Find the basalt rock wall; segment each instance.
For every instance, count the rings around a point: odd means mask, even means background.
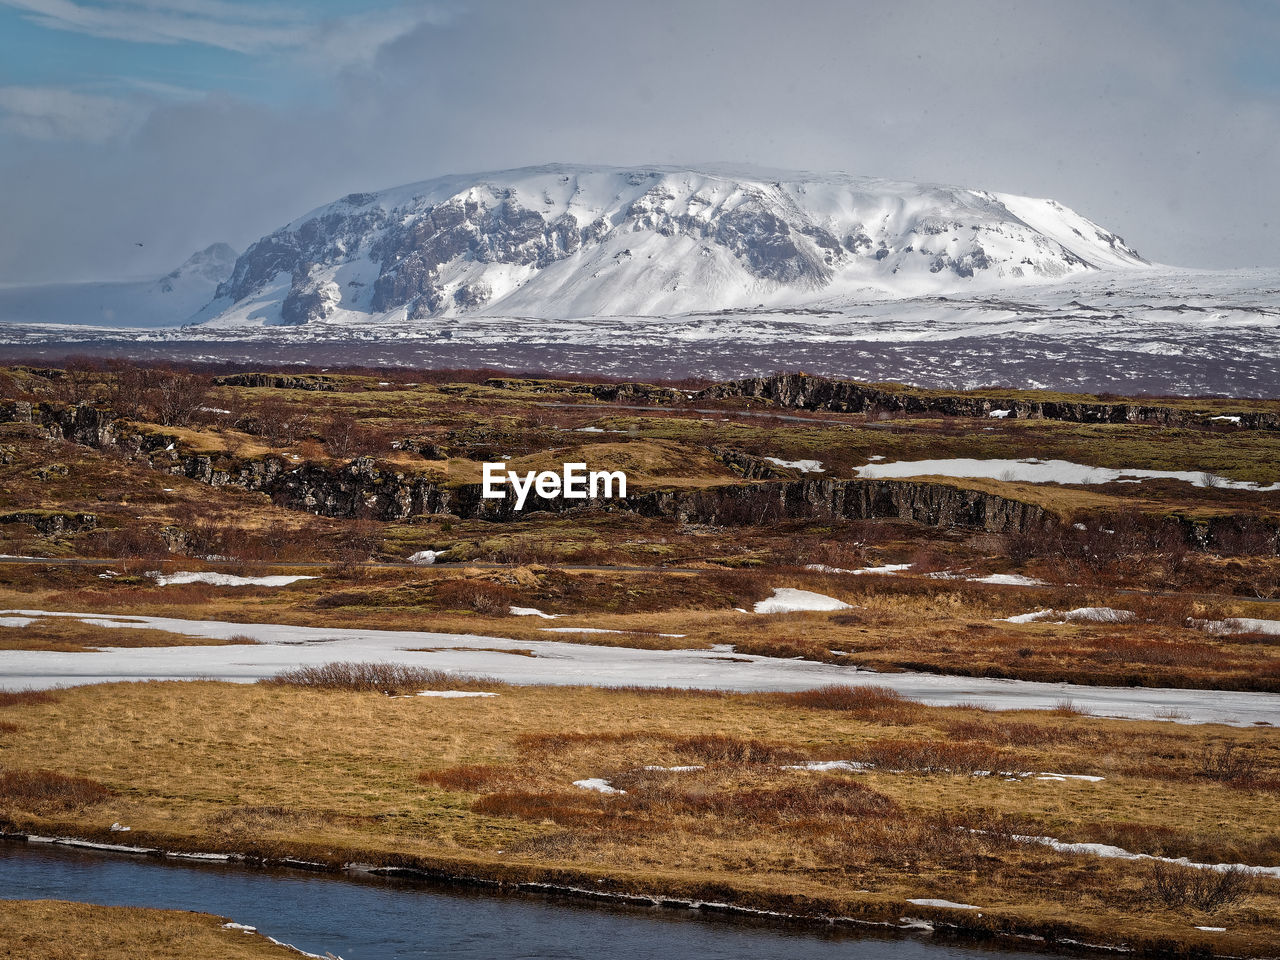
[[[1211,421],[1212,412],[1148,404],[1044,400],[1011,400],[969,395],[921,395],[892,391],[853,381],[834,380],[802,374],[781,374],[716,384],[695,394],[694,401],[740,398],[764,399],[783,407],[806,410],[874,414],[879,412],[966,417],[990,417],[994,411],[1008,411],[1003,415],[1009,419],[1044,419],[1085,423],[1146,423],[1167,426],[1202,426]],[[1280,430],[1280,414],[1242,410],[1232,414],[1242,429]]]

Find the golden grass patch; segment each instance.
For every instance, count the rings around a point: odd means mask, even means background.
[[[132,960],[144,956],[149,960],[189,960],[193,957],[216,957],[228,960],[297,960],[297,952],[273,943],[259,933],[225,928],[226,918],[184,911],[128,907],[114,907],[49,900],[0,900],[0,938],[4,956],[16,960],[81,960],[87,956],[99,960]]]
[[[891,696],[823,691],[811,696],[509,687],[497,698],[444,700],[260,684],[246,686],[196,682],[120,684],[60,691],[53,701],[22,706],[23,731],[0,735],[0,754],[6,767],[49,770],[96,780],[115,794],[92,806],[54,810],[17,798],[0,798],[0,819],[12,829],[100,836],[113,821],[130,825],[135,842],[171,847],[385,863],[440,865],[473,875],[596,877],[615,887],[683,895],[716,887],[741,903],[899,916],[905,897],[964,895],[1010,929],[1044,929],[1050,919],[1110,942],[1184,937],[1195,924],[1229,926],[1231,948],[1262,955],[1280,913],[1280,884],[1259,880],[1238,901],[1208,909],[1162,902],[1142,864],[1062,854],[1014,838],[1035,833],[1070,841],[1113,842],[1142,853],[1280,863],[1275,787],[1217,780],[1204,752],[1231,744],[1263,773],[1280,771],[1280,743],[1274,731],[1107,720],[1054,712],[1001,713],[900,703]],[[837,759],[870,764],[864,772],[803,766]],[[1104,776],[1102,783],[1038,779],[1040,773]],[[596,777],[623,793],[606,794],[573,785]]]

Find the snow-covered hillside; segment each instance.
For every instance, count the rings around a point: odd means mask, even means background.
[[[625,169],[554,165],[498,173],[448,177],[376,193],[354,194],[307,214],[250,246],[197,320],[214,327],[300,325],[323,321],[414,330],[439,327],[439,320],[466,316],[558,318],[668,315],[737,308],[815,306],[855,299],[908,297],[1063,279],[1099,269],[1127,269],[1147,264],[1125,241],[1055,202],[958,188],[826,174],[758,174],[665,168]]]
[[[0,322],[16,324],[57,324],[135,328],[174,327],[184,322],[211,300],[219,284],[230,276],[236,261],[236,251],[225,243],[218,243],[194,254],[178,268],[160,278],[132,281],[28,285],[0,287]]]

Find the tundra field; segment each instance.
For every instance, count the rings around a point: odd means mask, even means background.
[[[111,824],[129,825],[128,842],[150,848],[418,869],[433,876],[523,882],[896,924],[910,917],[984,936],[1028,936],[1170,955],[1280,957],[1280,740],[1267,718],[1280,706],[1280,401],[1101,397],[995,390],[952,393],[788,375],[729,383],[638,384],[448,372],[358,371],[206,372],[85,362],[0,370],[0,641],[0,805],[6,832],[120,842]],[[489,500],[480,495],[484,462],[526,473],[575,463],[627,474],[625,498]],[[697,660],[674,689],[652,670],[607,683],[554,672],[623,655]],[[1065,684],[1145,706],[1094,716],[1064,696],[1040,710],[1004,709],[1022,682]],[[983,682],[971,702],[905,699],[894,685],[917,676]],[[737,669],[823,677],[811,690],[790,678],[767,689],[732,679]],[[259,682],[89,683],[104,676],[255,679]],[[346,662],[334,664],[302,628],[332,631]],[[1186,696],[1226,723],[1191,722]]]

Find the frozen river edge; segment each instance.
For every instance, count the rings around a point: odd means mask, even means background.
[[[43,689],[117,681],[208,679],[248,683],[288,669],[340,661],[395,662],[467,675],[479,675],[514,684],[670,687],[741,691],[794,691],[834,684],[883,686],[933,706],[968,704],[1001,710],[1053,708],[1068,701],[1077,709],[1100,716],[1236,725],[1280,725],[1280,695],[1236,691],[1094,686],[911,673],[881,673],[840,665],[705,650],[658,650],[427,632],[265,624],[8,609],[0,617],[66,616],[97,626],[163,630],[195,637],[225,640],[235,636],[250,637],[256,644],[101,649],[93,652],[0,651],[0,689]],[[513,656],[502,651],[533,649],[535,657]]]

